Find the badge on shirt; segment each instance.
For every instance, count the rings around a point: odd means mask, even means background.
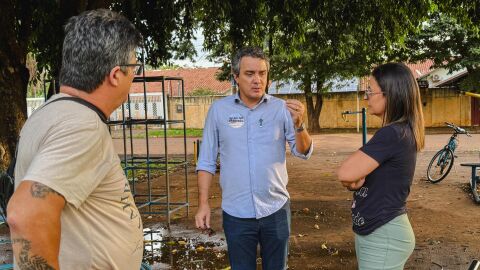
[[[244,117],[240,114],[239,113],[236,113],[229,115],[228,120],[228,124],[233,128],[239,128],[243,126],[245,122],[245,121]]]

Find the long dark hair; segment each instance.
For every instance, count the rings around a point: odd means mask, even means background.
[[[404,63],[388,63],[374,68],[372,75],[380,87],[386,98],[386,105],[383,123],[385,125],[396,123],[406,123],[411,128],[416,144],[417,152],[424,148],[424,122],[420,92],[417,82],[409,68]]]

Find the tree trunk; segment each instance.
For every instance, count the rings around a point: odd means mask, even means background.
[[[27,85],[29,78],[29,73],[26,67],[27,44],[24,38],[30,36],[31,14],[31,10],[22,6],[18,6],[11,2],[10,3],[2,2],[0,9],[3,11],[0,17],[0,170],[4,171],[9,165],[15,152],[17,142],[20,131],[27,117],[26,102]],[[21,14],[21,18],[17,17],[17,12]],[[16,23],[20,20],[21,24]]]
[[[20,131],[27,117],[26,104],[26,97],[28,78],[28,70],[23,66],[10,67],[12,68],[3,68],[2,66],[0,80],[0,106],[0,170],[5,171],[10,163],[15,152],[17,142]]]
[[[317,90],[314,92],[312,92],[312,82],[310,77],[304,79],[304,90],[307,107],[308,127],[309,132],[314,133],[320,133],[320,115],[323,104],[323,100],[322,91],[323,82],[317,81]],[[315,95],[315,103],[313,101]]]

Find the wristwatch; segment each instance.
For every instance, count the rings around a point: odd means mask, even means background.
[[[296,133],[298,133],[302,132],[305,128],[305,126],[303,122],[302,122],[300,126],[301,127],[299,127],[295,129]]]

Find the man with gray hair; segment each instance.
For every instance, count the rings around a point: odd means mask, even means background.
[[[312,140],[303,125],[304,105],[297,100],[284,100],[265,94],[268,83],[269,62],[262,49],[254,47],[240,49],[232,61],[232,72],[240,90],[237,94],[219,100],[210,107],[203,132],[203,136],[197,168],[199,192],[199,207],[195,217],[197,229],[210,229],[209,188],[216,170],[217,155],[220,154],[220,183],[222,190],[223,226],[227,242],[229,258],[233,270],[255,270],[256,266],[257,245],[260,244],[263,270],[286,269],[287,248],[290,231],[290,216],[289,195],[286,188],[288,181],[286,166],[286,143],[288,143],[292,154],[297,157],[308,159],[313,151]]]
[[[21,131],[15,170],[16,188],[7,209],[16,269],[140,269],[143,251],[142,223],[126,178],[115,150],[105,121],[110,114],[127,99],[130,87],[137,68],[136,51],[142,44],[142,36],[125,17],[108,10],[93,10],[71,18],[66,25],[62,56],[62,66],[60,74],[60,94],[54,96],[44,105],[36,110],[26,123]]]

